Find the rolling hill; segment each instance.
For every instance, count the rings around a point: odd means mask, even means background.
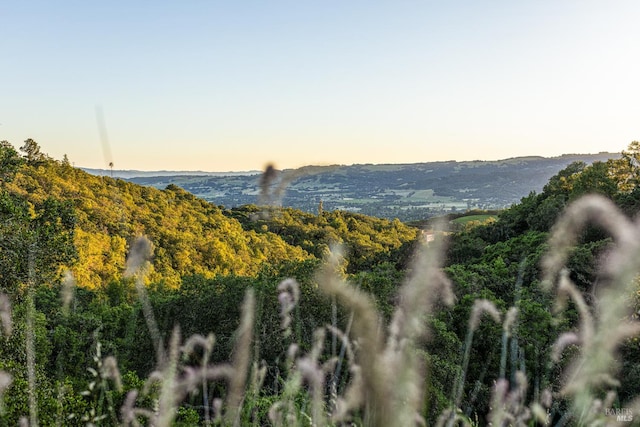
[[[277,171],[271,195],[260,194],[260,175],[253,172],[230,174],[172,173],[165,171],[140,173],[139,177],[128,173],[125,178],[132,182],[161,189],[173,184],[215,204],[231,208],[246,204],[263,203],[280,205],[315,213],[321,201],[325,210],[345,210],[378,217],[408,221],[451,212],[472,209],[501,209],[512,205],[532,191],[539,192],[549,179],[572,162],[590,163],[621,157],[615,153],[569,154],[557,157],[520,157],[495,161],[453,161],[404,164],[315,166],[292,170]],[[91,170],[95,174],[109,174],[107,170]],[[287,183],[283,192],[278,189],[283,182]]]

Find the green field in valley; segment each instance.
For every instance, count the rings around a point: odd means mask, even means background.
[[[491,219],[497,219],[497,215],[483,214],[479,214],[475,215],[469,215],[457,218],[451,221],[454,223],[459,224],[465,224],[472,221],[485,222]]]

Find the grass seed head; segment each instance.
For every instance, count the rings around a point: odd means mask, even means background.
[[[12,334],[13,326],[11,304],[9,297],[5,293],[0,293],[0,320],[2,323],[2,330],[5,336],[8,337]]]
[[[499,323],[501,318],[501,314],[492,302],[486,299],[479,299],[474,302],[469,322],[469,326],[470,330],[474,331],[478,328],[483,314],[487,314],[497,323]]]
[[[153,252],[153,245],[149,239],[145,236],[139,236],[132,242],[126,262],[125,277],[131,277],[145,267],[147,262],[151,259]]]

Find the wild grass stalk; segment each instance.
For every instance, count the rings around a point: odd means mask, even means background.
[[[517,310],[519,310],[522,291],[522,287],[524,279],[524,272],[526,265],[527,258],[525,256],[521,261],[518,270],[518,275],[515,283],[514,294],[513,308],[516,312],[511,312],[512,316],[508,318],[503,325],[503,330],[509,331],[509,337],[511,346],[510,351],[510,364],[511,374],[510,378],[513,385],[517,382],[517,377],[516,375],[519,369],[518,364],[519,358],[522,359],[522,352],[519,345],[519,340],[516,331],[517,325]],[[524,365],[520,369],[524,373]],[[522,361],[520,364],[523,365]]]
[[[62,312],[63,316],[67,317],[69,315],[74,298],[76,286],[76,281],[72,273],[68,270],[66,270],[63,275],[61,291]]]
[[[11,303],[9,298],[5,293],[0,293],[0,321],[2,325],[2,332],[5,338],[11,336],[13,329],[13,321],[11,309]],[[7,372],[0,370],[0,415],[4,414],[4,394],[11,385],[13,381],[13,377]]]
[[[342,262],[341,249],[334,247],[317,275],[317,280],[321,289],[331,297],[335,297],[338,302],[353,311],[353,332],[358,348],[357,363],[362,372],[362,389],[358,391],[363,395],[364,409],[366,415],[365,423],[372,426],[383,425],[386,417],[390,415],[389,396],[386,392],[385,375],[377,357],[382,353],[384,340],[381,334],[381,320],[376,311],[374,302],[369,295],[350,285],[338,274]]]
[[[578,344],[581,352],[566,371],[566,382],[561,392],[563,396],[572,397],[573,416],[578,424],[586,424],[602,422],[605,414],[597,408],[602,408],[603,402],[597,393],[601,390],[611,390],[620,384],[614,377],[617,370],[616,350],[625,339],[640,334],[640,324],[631,317],[630,300],[635,290],[635,281],[640,265],[640,220],[631,221],[609,200],[600,196],[592,195],[583,197],[569,206],[554,228],[550,243],[550,251],[543,261],[545,275],[543,283],[547,289],[553,289],[557,295],[558,309],[564,309],[567,297],[572,300],[579,313],[578,332],[562,334],[554,346],[554,357],[558,358],[562,350],[569,344]],[[601,227],[614,238],[615,244],[603,264],[600,282],[604,284],[596,292],[597,299],[593,307],[588,306],[581,293],[569,278],[568,271],[564,268],[570,248],[578,239],[585,227],[590,224]]]
[[[4,336],[7,337],[11,335],[13,331],[13,320],[12,316],[11,303],[9,297],[4,293],[0,293],[0,322],[2,325],[1,329]]]
[[[416,350],[421,341],[425,339],[427,314],[432,313],[437,302],[441,300],[446,304],[452,304],[454,298],[450,283],[442,273],[440,267],[442,252],[440,242],[423,248],[415,257],[411,273],[399,291],[399,302],[389,326],[388,334],[384,333],[381,317],[377,311],[371,297],[346,282],[339,274],[341,258],[340,249],[334,249],[317,275],[317,280],[322,290],[353,313],[352,339],[357,347],[353,369],[357,376],[358,383],[352,383],[348,390],[350,399],[341,401],[337,415],[343,416],[350,411],[355,411],[362,401],[363,423],[370,426],[411,425],[424,422],[420,414],[424,399],[423,390],[425,367]],[[356,392],[362,396],[362,400],[354,398]],[[335,421],[341,420],[334,416]]]
[[[280,206],[286,190],[291,184],[295,180],[305,176],[308,176],[320,173],[325,173],[338,167],[336,166],[306,166],[295,169],[291,169],[279,172],[277,170],[273,164],[267,164],[258,184],[260,188],[259,199],[259,205],[269,208],[261,213],[262,218],[268,218],[271,213],[273,213],[273,209]]]
[[[507,351],[508,342],[512,334],[513,329],[518,315],[518,311],[517,307],[511,307],[508,311],[503,324],[502,342],[501,353],[499,379],[505,379],[506,373]]]
[[[349,338],[353,317],[351,315],[344,332],[332,325],[326,329],[332,333],[333,338],[340,340],[341,344],[340,352],[337,356],[337,362],[335,370],[331,380],[329,392],[331,398],[329,409],[332,414],[332,421],[342,420],[346,419],[351,409],[360,407],[363,403],[360,391],[362,386],[361,368],[356,364],[353,346]],[[338,383],[344,368],[348,370],[351,380],[349,384],[341,396],[338,393]]]
[[[230,380],[226,408],[225,418],[228,425],[240,426],[240,413],[245,391],[246,381],[249,374],[251,355],[255,309],[255,299],[253,290],[249,289],[246,294],[241,309],[241,321],[237,333],[237,338],[232,363],[233,374]]]
[[[153,425],[160,427],[167,427],[171,426],[177,413],[177,407],[182,397],[178,391],[177,376],[178,370],[180,341],[181,337],[179,326],[175,326],[169,344],[168,357],[159,376],[161,378],[160,389],[160,393],[157,404],[157,407],[153,421]]]
[[[464,352],[461,367],[459,374],[457,383],[455,384],[453,402],[455,408],[460,408],[466,378],[474,332],[476,331],[480,324],[481,319],[484,314],[489,315],[495,322],[499,323],[501,318],[500,313],[491,301],[484,299],[477,299],[474,303],[470,317],[464,347]],[[452,427],[455,421],[454,412],[452,409],[450,419],[446,426]]]
[[[203,352],[200,363],[200,369],[205,370],[208,366],[215,342],[215,335],[210,333],[206,338],[199,334],[193,334],[184,344],[182,348],[182,357],[184,361],[196,353],[196,348],[201,348]],[[204,379],[202,379],[201,383],[204,414],[204,421],[207,426],[211,424],[211,408],[209,402],[209,397],[208,382]]]
[[[320,289],[332,300],[332,323],[316,330],[309,352],[303,353],[295,342],[288,347],[286,378],[267,415],[273,426],[315,425],[319,427],[352,424],[376,427],[426,425],[422,411],[425,399],[425,361],[418,349],[428,337],[428,318],[442,305],[454,304],[452,285],[441,270],[443,251],[441,238],[420,248],[398,293],[398,304],[386,328],[372,297],[349,283],[342,271],[342,249],[333,247],[315,277]],[[625,339],[640,333],[640,324],[632,318],[629,308],[640,263],[640,220],[630,221],[610,202],[602,197],[588,196],[571,204],[552,232],[549,252],[543,260],[543,286],[555,294],[556,309],[563,310],[570,300],[580,316],[577,329],[560,334],[550,355],[558,363],[569,345],[578,345],[580,350],[566,372],[560,392],[554,398],[571,400],[572,412],[556,420],[560,425],[571,420],[579,425],[603,425],[609,423],[602,409],[613,406],[616,396],[616,349]],[[145,273],[154,245],[142,236],[132,243],[124,276],[133,278],[155,352],[156,367],[141,390],[130,390],[118,414],[107,391],[112,383],[117,390],[121,383],[116,359],[112,357],[103,358],[97,346],[93,379],[86,391],[96,398],[86,423],[109,420],[127,426],[170,426],[175,422],[179,408],[189,394],[202,393],[204,425],[240,426],[262,422],[250,413],[264,380],[266,367],[258,363],[254,342],[256,303],[252,289],[246,293],[230,362],[215,364],[211,362],[216,336],[193,335],[183,342],[179,327],[175,327],[165,348],[145,287]],[[544,424],[550,423],[551,393],[547,390],[531,401],[529,380],[524,371],[521,352],[513,333],[518,315],[519,296],[508,311],[502,327],[499,375],[493,387],[488,422],[494,426]],[[597,298],[590,306],[572,280],[566,266],[570,250],[588,224],[600,226],[612,235],[616,244],[603,263]],[[451,395],[451,406],[439,417],[437,426],[473,425],[461,410],[474,336],[485,314],[499,323],[502,316],[492,302],[482,299],[475,301],[469,319],[460,367]],[[34,254],[29,252],[29,279],[26,296],[26,340],[29,416],[20,420],[24,425],[38,426],[35,368],[34,299],[35,279]],[[277,288],[283,336],[288,339],[301,296],[299,285],[293,278],[282,281]],[[5,334],[12,333],[9,298],[0,294],[0,319]],[[63,280],[63,313],[68,314],[73,297],[73,279],[69,276]],[[345,331],[339,328],[336,308],[339,303],[350,315]],[[213,399],[210,383],[225,382],[226,393]],[[0,371],[0,394],[9,386],[12,377]],[[153,407],[142,407],[142,396],[152,397]],[[511,378],[507,374],[508,353],[512,355]],[[522,264],[515,292],[522,282]],[[340,379],[347,379],[343,390],[338,386]],[[628,404],[640,409],[640,400]],[[100,412],[106,400],[107,411]]]
[[[297,283],[295,279],[290,278],[282,281],[277,287],[278,295],[278,299],[281,309],[280,315],[281,319],[281,330],[282,328],[284,338],[288,338],[291,334],[292,312],[299,302],[300,296],[299,284]]]
[[[160,366],[165,363],[165,359],[164,346],[146,290],[145,281],[146,269],[153,253],[153,243],[145,236],[140,236],[132,242],[130,251],[126,261],[126,269],[124,273],[124,277],[134,278],[135,286],[142,309],[144,318],[148,328],[156,353],[156,361]]]
[[[96,345],[96,352],[93,357],[93,361],[97,369],[90,367],[87,369],[92,376],[92,381],[89,382],[86,389],[79,394],[92,400],[90,408],[80,419],[88,425],[97,425],[109,420],[109,424],[118,424],[118,419],[110,389],[109,382],[113,383],[117,391],[122,391],[122,384],[119,370],[116,359],[112,356],[102,358],[101,345],[99,341]],[[103,410],[106,401],[106,412]],[[62,394],[62,389],[58,391]]]
[[[29,412],[29,425],[33,427],[38,427],[38,409],[36,391],[37,386],[36,381],[36,365],[35,342],[35,329],[34,331],[35,307],[34,297],[36,282],[36,274],[35,259],[37,251],[35,244],[30,244],[28,250],[28,260],[27,264],[28,270],[28,278],[26,300],[26,324],[25,337],[27,370],[28,388]]]

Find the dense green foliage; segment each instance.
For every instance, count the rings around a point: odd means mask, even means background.
[[[638,213],[640,192],[634,183],[638,168],[633,166],[640,155],[638,144],[634,142],[620,160],[612,160],[606,163],[598,162],[588,166],[579,162],[571,164],[551,179],[540,194],[533,193],[500,214],[498,220],[460,232],[453,237],[448,251],[446,272],[456,285],[459,303],[453,313],[441,316],[458,337],[463,337],[467,327],[467,320],[473,301],[479,298],[489,299],[505,311],[510,305],[519,308],[519,315],[510,350],[512,361],[507,370],[507,375],[521,369],[528,374],[534,398],[546,387],[558,387],[560,368],[549,363],[551,347],[561,331],[569,330],[576,326],[578,315],[574,308],[568,311],[562,319],[552,315],[553,296],[541,290],[540,260],[547,249],[546,243],[553,226],[568,204],[586,194],[594,193],[603,195],[612,200],[631,218]],[[488,412],[489,394],[493,381],[499,374],[501,330],[493,325],[483,332],[483,341],[474,342],[472,352],[478,364],[470,363],[466,386],[467,404],[465,410],[468,415]],[[613,243],[606,232],[596,227],[589,227],[583,233],[568,262],[570,277],[577,287],[588,295],[592,293],[599,279],[598,272],[601,259]],[[621,401],[640,394],[640,378],[637,367],[640,362],[637,355],[625,361],[621,376],[626,387],[620,389]],[[621,352],[628,356],[639,349],[638,339],[626,341]],[[557,401],[552,413],[559,419],[564,410],[562,401]]]
[[[153,268],[148,281],[171,287],[179,286],[183,276],[200,275],[209,278],[221,275],[255,276],[265,262],[276,264],[285,261],[302,261],[321,257],[323,249],[334,243],[345,242],[352,252],[351,260],[357,266],[374,265],[379,259],[394,260],[398,250],[416,239],[416,230],[399,223],[369,217],[334,212],[318,217],[291,210],[274,213],[269,220],[250,221],[249,213],[257,213],[261,210],[254,206],[231,211],[204,201],[175,186],[160,190],[106,177],[97,177],[70,166],[68,162],[58,162],[43,155],[33,140],[28,140],[28,153],[21,159],[7,142],[0,149],[0,160],[11,165],[11,179],[3,179],[6,194],[23,203],[25,209],[33,209],[49,200],[57,200],[72,207],[76,223],[73,236],[78,259],[74,264],[68,263],[80,287],[96,288],[121,279],[129,242],[137,236],[146,235],[155,245]]]
[[[391,221],[349,212],[338,211],[326,212],[316,215],[289,208],[280,209],[273,215],[259,216],[260,208],[254,205],[231,209],[231,215],[239,220],[246,230],[260,232],[272,232],[280,236],[289,244],[303,249],[320,260],[333,244],[344,244],[348,249],[348,271],[355,272],[369,269],[381,262],[392,262],[400,265],[407,261],[412,246],[417,237],[417,229],[406,226],[396,219]]]
[[[265,424],[269,406],[283,394],[289,344],[296,343],[306,352],[314,348],[314,330],[329,324],[348,330],[354,314],[318,290],[316,273],[332,244],[344,244],[348,255],[337,273],[373,297],[378,311],[388,324],[398,299],[397,287],[411,271],[413,249],[421,244],[419,230],[401,223],[336,210],[315,215],[292,209],[276,209],[250,205],[232,209],[212,205],[174,186],[159,190],[105,177],[95,177],[42,154],[34,141],[26,140],[22,156],[5,141],[0,147],[0,289],[11,298],[14,321],[13,333],[0,339],[0,368],[14,377],[5,394],[0,420],[10,426],[29,413],[29,379],[24,367],[30,359],[24,343],[34,336],[36,398],[41,425],[85,425],[100,419],[104,425],[117,424],[128,391],[143,388],[144,380],[158,366],[145,303],[132,275],[125,275],[126,259],[134,239],[145,234],[153,244],[153,258],[145,276],[146,292],[162,341],[168,342],[176,325],[185,337],[215,333],[215,343],[209,359],[218,364],[234,359],[246,290],[253,289],[256,303],[252,358],[268,367],[261,391],[253,396],[250,419]],[[423,416],[431,423],[455,401],[455,386],[465,372],[459,407],[468,418],[485,424],[495,378],[514,378],[518,371],[528,374],[531,399],[538,400],[546,387],[556,391],[566,359],[556,366],[549,362],[551,347],[560,333],[575,327],[579,315],[572,305],[562,318],[552,314],[553,296],[541,290],[541,258],[546,251],[549,233],[566,206],[586,193],[599,193],[611,199],[631,218],[640,206],[637,166],[640,144],[633,143],[621,159],[587,165],[575,162],[552,178],[540,194],[532,193],[490,221],[469,223],[456,229],[449,240],[444,271],[453,282],[458,303],[452,308],[441,307],[421,321],[429,323],[431,333],[419,354],[428,372]],[[594,226],[585,230],[568,263],[571,280],[587,294],[598,281],[598,262],[613,243],[604,231]],[[519,309],[518,321],[507,341],[499,324],[484,322],[470,337],[468,323],[475,300],[488,299],[503,313],[512,305]],[[631,339],[621,348],[623,373],[619,396],[622,402],[640,394],[639,341]],[[292,276],[300,285],[300,301],[295,307],[290,335],[283,335],[279,283]],[[177,422],[196,423],[205,416],[201,394],[187,397],[176,417]],[[116,357],[122,378],[121,390],[112,381],[98,378],[103,355]],[[568,409],[564,399],[556,399],[550,409],[551,418],[559,420]],[[336,375],[337,392],[344,391],[351,372]],[[340,345],[327,336],[325,346],[335,355]],[[221,397],[225,388],[212,382],[211,397]],[[194,366],[205,356],[196,354],[183,363]],[[461,369],[466,350],[472,355],[465,371]],[[71,270],[75,286],[64,276],[65,269]],[[637,307],[637,295],[629,300]],[[146,398],[151,406],[152,392]]]
[[[372,279],[381,284],[379,276],[370,279],[365,270],[404,259],[417,236],[417,230],[402,223],[340,212],[327,212],[319,217],[292,210],[273,211],[251,206],[228,210],[206,202],[175,186],[159,190],[105,177],[95,177],[71,166],[66,158],[61,163],[42,153],[36,141],[26,140],[21,155],[5,140],[0,148],[3,175],[0,199],[0,287],[13,298],[16,327],[12,336],[2,344],[2,367],[14,376],[14,384],[5,397],[10,407],[2,416],[12,424],[28,412],[25,370],[25,315],[34,300],[38,391],[49,395],[38,397],[39,406],[51,414],[82,411],[84,407],[52,410],[56,405],[72,405],[58,398],[59,387],[64,384],[66,396],[77,397],[89,380],[88,373],[98,344],[104,353],[116,356],[127,375],[144,379],[157,362],[148,356],[154,348],[146,328],[144,314],[132,281],[122,275],[132,239],[145,234],[154,244],[153,263],[146,277],[152,306],[163,335],[177,324],[186,335],[215,331],[217,346],[212,360],[225,361],[231,352],[241,302],[246,288],[257,288],[260,307],[260,354],[267,360],[284,362],[285,344],[276,332],[280,329],[275,286],[286,277],[296,277],[303,287],[303,300],[298,309],[306,314],[296,326],[294,339],[307,347],[315,328],[343,316],[311,284],[319,261],[332,244],[343,243],[350,252],[345,269],[362,272],[358,279],[365,287]],[[70,308],[61,303],[62,294],[69,293],[61,283],[64,270],[69,269],[77,286]],[[385,287],[374,287],[382,298],[390,298],[394,284],[387,282]],[[40,413],[40,423],[49,424],[53,421]],[[278,381],[277,373],[269,372],[272,383]],[[81,397],[77,404],[90,405]]]

